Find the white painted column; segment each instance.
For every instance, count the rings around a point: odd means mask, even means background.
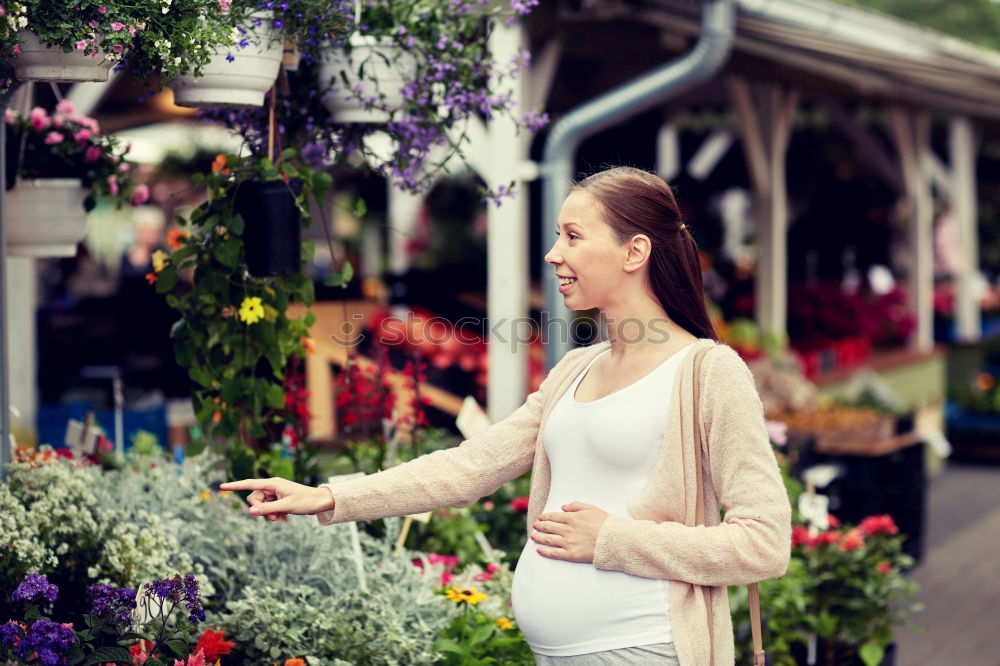
[[[933,345],[933,202],[928,184],[927,171],[929,144],[930,120],[926,113],[913,113],[901,108],[894,108],[891,112],[892,128],[903,174],[907,208],[907,240],[909,248],[910,264],[908,284],[909,305],[917,320],[917,327],[910,344],[912,348],[922,351],[932,350]]]
[[[527,394],[528,347],[525,343],[529,331],[528,312],[529,267],[528,262],[528,219],[526,183],[522,180],[524,163],[528,154],[527,132],[518,133],[515,121],[507,116],[491,121],[485,136],[489,149],[480,153],[483,157],[490,156],[477,168],[493,189],[515,180],[516,196],[502,200],[501,207],[488,203],[488,318],[490,325],[487,406],[490,417],[495,421],[505,418],[522,404]],[[496,21],[490,40],[490,49],[497,63],[508,63],[523,48],[525,38],[520,24],[508,25],[503,21]],[[519,83],[514,85],[511,115],[517,119],[524,111],[524,88],[529,73],[524,73]]]
[[[36,432],[36,418],[38,406],[37,357],[37,337],[35,313],[38,301],[37,260],[33,258],[8,255],[6,259],[6,298],[7,310],[3,325],[7,327],[9,371],[7,376],[10,406],[16,408],[20,414],[20,419],[14,422],[17,427],[32,432]],[[54,444],[61,442],[44,442]]]
[[[981,318],[979,284],[979,254],[976,185],[976,150],[971,123],[967,117],[953,117],[949,126],[949,144],[951,165],[953,213],[963,259],[957,277],[955,309],[958,340],[966,342],[976,341],[981,338]]]
[[[389,270],[392,275],[401,275],[409,269],[410,261],[407,251],[407,243],[415,228],[418,213],[423,202],[422,196],[403,191],[387,183],[388,190],[387,213],[389,256]],[[394,311],[394,316],[403,316],[406,312]]]

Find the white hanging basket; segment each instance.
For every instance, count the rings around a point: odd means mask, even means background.
[[[264,20],[268,25],[267,29],[256,35],[256,40],[243,49],[236,47],[217,50],[199,78],[187,73],[173,79],[169,86],[173,91],[175,104],[187,107],[261,107],[264,103],[264,96],[274,84],[282,63],[284,43],[279,30],[274,27],[269,15]],[[231,63],[227,58],[230,54],[234,57]]]
[[[87,215],[82,205],[86,194],[79,179],[54,179],[22,179],[11,191],[7,192],[3,218],[7,254],[34,257],[71,257],[76,255],[77,245],[84,237]]]
[[[15,78],[22,81],[83,82],[106,82],[109,77],[109,71],[115,62],[99,54],[95,56],[86,55],[81,51],[63,52],[60,48],[44,46],[34,33],[23,29],[18,35],[22,53],[11,61],[15,71]]]
[[[386,122],[389,118],[388,111],[398,109],[404,105],[405,99],[401,91],[407,77],[412,75],[417,66],[416,58],[391,39],[353,34],[350,39],[351,50],[349,55],[345,49],[331,50],[322,61],[319,72],[320,85],[330,84],[333,89],[324,96],[324,102],[336,122]],[[380,98],[379,108],[367,109],[362,98]],[[355,86],[360,86],[360,98],[355,90]],[[359,74],[359,70],[364,73],[363,79]]]

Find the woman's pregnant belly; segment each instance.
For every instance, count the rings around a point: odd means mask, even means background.
[[[529,540],[519,558],[512,585],[512,605],[517,622],[531,648],[537,653],[552,656],[564,656],[671,641],[668,605],[669,581],[643,578],[620,572],[599,570],[590,563],[577,563],[545,558],[536,552],[537,544]]]

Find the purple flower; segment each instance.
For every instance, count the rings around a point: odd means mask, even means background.
[[[170,579],[155,580],[145,585],[145,593],[148,598],[154,596],[163,600],[175,603],[183,601],[189,612],[189,620],[193,623],[205,621],[205,615],[199,600],[199,587],[194,574],[189,574],[182,579],[179,574]]]
[[[20,639],[22,632],[20,627],[12,621],[8,621],[8,622],[0,626],[0,643],[12,645]]]
[[[41,619],[33,623],[14,651],[17,656],[26,660],[36,653],[39,662],[48,666],[67,663],[65,655],[77,642],[76,636],[72,629],[61,624],[47,620]]]
[[[112,624],[130,624],[132,620],[131,611],[136,608],[136,591],[129,588],[121,588],[100,584],[90,585],[88,589],[92,599],[92,606],[91,613]]]
[[[55,584],[50,584],[43,574],[28,574],[22,583],[17,587],[12,595],[12,599],[17,602],[31,602],[42,598],[46,599],[50,602],[54,602],[58,594],[58,588]]]
[[[538,131],[547,125],[550,121],[548,113],[541,113],[537,111],[530,111],[523,114],[521,120],[524,125],[531,131]]]

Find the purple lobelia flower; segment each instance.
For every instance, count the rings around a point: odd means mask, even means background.
[[[111,624],[129,624],[132,620],[132,612],[136,607],[136,591],[129,588],[120,588],[102,584],[90,585],[88,589],[92,599],[92,614]]]
[[[45,575],[33,573],[28,575],[15,590],[11,598],[17,602],[31,602],[40,599],[46,599],[50,602],[54,602],[58,594],[58,586],[49,583]]]
[[[66,654],[78,641],[72,628],[47,620],[41,619],[34,622],[14,650],[17,657],[27,660],[36,654],[37,661],[48,666],[67,663]]]

